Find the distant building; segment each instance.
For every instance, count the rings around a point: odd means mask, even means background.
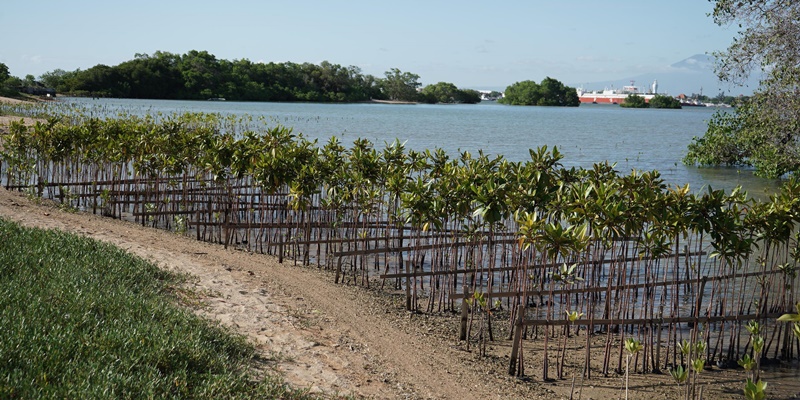
[[[481,97],[481,101],[495,101],[499,99],[500,98],[504,97],[504,94],[496,91],[482,90],[476,90],[480,93]]]

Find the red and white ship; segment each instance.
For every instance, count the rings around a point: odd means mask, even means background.
[[[654,81],[649,92],[644,92],[634,85],[635,81],[632,80],[630,85],[624,86],[621,90],[615,89],[605,89],[601,91],[586,91],[582,88],[578,88],[577,92],[581,103],[606,104],[621,104],[629,95],[634,94],[638,95],[644,98],[646,102],[655,97],[658,88],[657,81]]]

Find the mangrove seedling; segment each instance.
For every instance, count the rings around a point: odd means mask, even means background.
[[[630,363],[630,359],[637,353],[643,349],[643,345],[639,340],[632,338],[628,338],[625,342],[625,349],[629,352],[627,359],[626,369],[625,390],[625,396],[626,400],[628,399],[628,390]]]
[[[677,366],[677,367],[669,369],[670,374],[675,381],[679,386],[685,382],[688,377],[688,369],[686,369],[681,365]]]
[[[767,383],[760,380],[755,382],[748,378],[745,385],[744,392],[746,399],[751,400],[765,400],[766,396],[765,390],[767,386]]]

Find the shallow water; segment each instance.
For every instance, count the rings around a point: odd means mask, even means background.
[[[529,159],[528,149],[544,146],[557,147],[564,156],[563,165],[590,168],[593,164],[608,161],[615,164],[618,171],[627,173],[631,170],[658,170],[668,185],[683,185],[688,183],[694,192],[709,187],[729,191],[739,185],[757,198],[774,191],[779,183],[754,177],[750,171],[733,168],[700,168],[685,166],[681,162],[693,137],[704,135],[708,121],[717,110],[713,108],[695,107],[679,110],[651,109],[624,109],[618,106],[585,104],[575,108],[505,106],[491,102],[474,105],[417,105],[359,104],[271,103],[68,98],[64,101],[99,107],[107,111],[124,110],[135,113],[212,112],[227,115],[248,115],[293,128],[294,132],[324,143],[332,136],[338,136],[346,145],[358,138],[370,139],[378,149],[398,138],[407,148],[418,150],[442,148],[455,158],[460,150],[476,153],[480,150],[492,155],[502,155],[511,161],[523,161]]]

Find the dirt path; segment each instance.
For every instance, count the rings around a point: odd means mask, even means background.
[[[51,206],[36,204],[23,195],[0,188],[0,216],[19,222],[26,226],[64,230],[108,242],[154,262],[164,268],[189,274],[201,307],[199,312],[247,336],[258,345],[264,360],[263,366],[281,372],[289,382],[300,387],[308,387],[315,392],[381,398],[500,399],[530,397],[528,385],[514,384],[512,379],[490,379],[474,360],[474,356],[425,332],[433,329],[410,319],[422,317],[405,313],[400,305],[364,289],[333,284],[330,276],[313,268],[294,267],[290,263],[280,264],[272,257],[231,250],[130,223],[81,213],[70,213]]]

